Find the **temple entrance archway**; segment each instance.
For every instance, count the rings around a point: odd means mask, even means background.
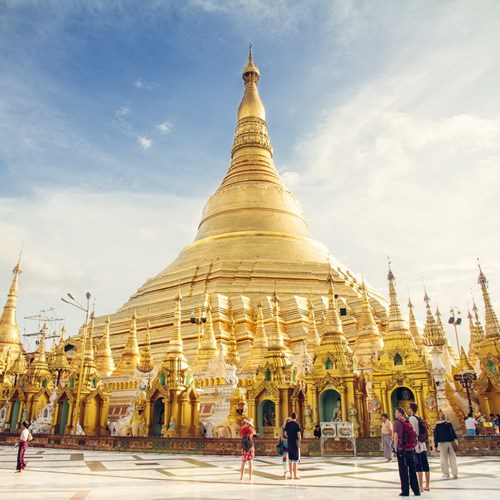
[[[164,398],[160,396],[155,402],[153,408],[153,436],[161,436],[162,430],[164,423]]]
[[[394,417],[394,412],[396,407],[402,407],[408,415],[409,405],[411,402],[415,402],[415,396],[413,391],[406,387],[402,386],[394,389],[391,395],[391,414],[390,416]]]
[[[334,421],[338,420],[342,420],[341,403],[341,397],[338,391],[331,389],[329,389],[321,393],[319,402],[320,414],[320,418],[322,422]]]
[[[258,431],[265,437],[270,437],[274,436],[274,428],[276,424],[276,413],[275,404],[273,401],[266,399],[261,402],[258,407]]]
[[[67,399],[59,400],[58,404],[59,406],[58,417],[55,432],[57,434],[63,435],[65,433],[65,429],[67,424],[69,412],[69,403]]]
[[[10,428],[10,432],[15,432],[16,430],[19,417],[21,402],[20,400],[15,400],[13,405],[12,408],[11,417]]]

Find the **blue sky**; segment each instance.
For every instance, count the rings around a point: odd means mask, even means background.
[[[445,313],[454,304],[465,310],[472,292],[479,303],[476,258],[480,258],[500,314],[499,217],[500,89],[500,3],[493,1],[392,2],[306,1],[52,1],[4,0],[0,6],[0,287],[6,294],[20,247],[25,245],[18,322],[29,330],[22,318],[53,305],[73,334],[82,318],[58,301],[67,290],[82,297],[87,289],[95,295],[98,314],[115,311],[145,280],[163,270],[194,237],[203,205],[223,177],[228,166],[249,41],[253,41],[255,60],[261,71],[260,92],[264,103],[278,170],[302,203],[314,237],[328,245],[333,255],[386,294],[387,255],[391,257],[403,305],[409,292],[423,322],[422,275],[432,300]]]

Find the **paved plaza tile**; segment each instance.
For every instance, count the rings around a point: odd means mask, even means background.
[[[26,453],[27,470],[20,474],[15,473],[17,449],[12,447],[0,447],[0,499],[69,499],[73,500],[114,499],[263,499],[267,500],[304,498],[327,499],[341,497],[350,500],[399,498],[399,484],[396,462],[384,463],[383,458],[323,457],[308,457],[301,459],[299,480],[283,479],[280,457],[257,457],[254,462],[255,471],[253,480],[239,480],[239,457],[226,456],[174,455],[160,454],[67,450],[30,447]],[[500,491],[500,457],[459,457],[459,479],[441,479],[439,456],[430,456],[431,472],[431,492],[422,492],[422,498],[441,500],[497,499]]]

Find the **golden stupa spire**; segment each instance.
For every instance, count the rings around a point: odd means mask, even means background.
[[[309,298],[308,303],[308,329],[306,339],[306,345],[308,354],[314,358],[321,340],[318,331],[316,322],[315,315],[314,305],[311,298]]]
[[[241,372],[250,373],[255,373],[259,366],[262,366],[268,349],[268,340],[265,329],[263,311],[263,305],[261,300],[259,300],[257,308],[257,315],[256,330],[249,356]]]
[[[206,314],[206,322],[201,324],[202,330],[202,334],[200,344],[193,362],[191,365],[192,372],[196,375],[201,375],[206,373],[210,360],[218,358],[219,353],[214,331],[211,303],[208,293],[205,300]]]
[[[97,378],[98,374],[96,367],[94,350],[93,341],[95,318],[94,312],[92,312],[90,316],[90,320],[87,328],[84,354],[83,363],[83,379],[86,383],[90,385],[93,380]]]
[[[272,298],[272,306],[273,320],[270,334],[268,338],[268,347],[265,359],[273,365],[277,367],[285,367],[290,365],[286,352],[286,348],[283,339],[280,322],[280,308],[279,297],[275,289]]]
[[[18,292],[18,284],[19,276],[22,272],[21,265],[21,254],[17,263],[13,271],[13,277],[12,281],[2,315],[0,317],[0,353],[7,349],[12,350],[12,354],[18,353],[22,350],[22,346],[19,328],[16,317]]]
[[[254,62],[251,47],[248,60],[243,72],[243,80],[245,85],[244,94],[238,110],[238,120],[231,155],[231,164],[219,188],[205,205],[196,240],[233,233],[277,233],[302,237],[309,237],[309,231],[300,206],[294,195],[287,189],[277,171],[272,158],[272,150],[267,127],[265,110],[259,95],[257,86],[261,74]]]
[[[166,360],[177,358],[177,357],[182,358],[182,361],[187,364],[187,361],[184,355],[183,342],[181,333],[182,313],[182,296],[179,288],[175,299],[174,316],[172,334],[164,358]]]
[[[424,286],[424,301],[426,304],[426,321],[424,329],[424,341],[427,346],[440,347],[446,345],[446,339],[443,328],[440,328],[435,319],[432,313],[430,306],[430,299],[428,295],[427,291]]]
[[[488,281],[482,271],[480,264],[478,263],[480,273],[479,274],[478,282],[481,287],[485,309],[485,339],[495,339],[500,340],[500,324],[497,317],[496,313],[492,305],[488,289]]]
[[[137,338],[137,315],[135,311],[132,316],[130,329],[128,339],[116,368],[112,376],[133,376],[140,356]]]
[[[389,270],[387,278],[388,279],[390,303],[387,330],[387,335],[394,333],[404,335],[408,337],[408,341],[413,342],[409,329],[408,324],[401,311],[397,296],[395,284],[395,278],[390,265],[390,260],[389,262]]]
[[[29,372],[32,382],[42,382],[44,378],[50,380],[50,374],[47,359],[45,345],[46,336],[48,328],[47,323],[44,323],[42,327],[41,335],[38,346],[33,359],[29,367]]]
[[[235,322],[234,317],[232,313],[232,305],[229,300],[229,308],[228,312],[229,320],[229,338],[227,346],[227,352],[224,361],[228,364],[238,366],[240,359],[238,352],[237,346],[236,335]]]
[[[477,364],[481,344],[484,339],[484,331],[479,318],[477,306],[473,300],[473,304],[474,318],[470,310],[468,310],[470,341],[469,346],[468,357],[473,365]]]
[[[314,364],[314,371],[320,376],[331,370],[344,374],[353,372],[354,368],[353,357],[353,353],[349,346],[343,330],[338,310],[337,297],[335,293],[333,276],[330,271],[327,278],[328,298],[328,307],[323,325],[323,333]]]
[[[166,376],[166,382],[168,386],[175,387],[183,386],[185,382],[185,376],[189,366],[184,353],[181,328],[182,326],[182,296],[179,288],[175,298],[174,317],[172,333],[170,340],[161,365],[161,370]]]
[[[12,365],[7,371],[7,374],[12,375],[15,377],[14,384],[17,382],[18,377],[25,374],[27,370],[27,364],[25,355],[21,349],[18,354],[18,355],[15,361]]]
[[[96,366],[99,373],[102,377],[109,377],[114,371],[116,367],[113,359],[112,352],[110,345],[110,320],[109,315],[106,319],[104,331],[99,346],[96,357]]]
[[[422,354],[426,355],[426,346],[424,340],[423,334],[418,326],[413,310],[413,305],[410,297],[408,301],[409,317],[409,329],[414,341],[417,348]]]
[[[140,358],[137,365],[137,369],[143,373],[147,373],[151,372],[154,368],[154,364],[151,353],[150,338],[150,319],[148,318],[147,326],[145,334],[145,337],[143,349],[141,351]]]
[[[470,363],[468,358],[462,345],[461,347],[460,356],[458,366],[457,364],[456,372],[458,373],[469,372],[473,372],[475,371],[473,367]]]
[[[377,357],[379,351],[383,346],[383,340],[378,327],[373,316],[372,310],[369,301],[364,281],[361,288],[362,292],[362,298],[361,314],[357,326],[358,334],[355,341],[355,349],[359,368],[369,368],[372,359]]]
[[[60,339],[56,346],[54,354],[52,360],[50,364],[50,370],[57,373],[57,379],[56,384],[58,384],[61,376],[62,372],[70,370],[70,365],[67,358],[65,351],[65,339],[66,327],[64,324],[61,329]]]

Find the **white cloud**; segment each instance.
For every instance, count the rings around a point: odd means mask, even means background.
[[[18,322],[23,329],[25,316],[37,314],[40,310],[55,307],[57,316],[67,318],[69,335],[75,334],[83,319],[80,312],[64,305],[59,299],[69,291],[80,299],[89,290],[96,299],[97,314],[113,313],[150,277],[158,273],[174,260],[181,248],[193,240],[204,200],[152,194],[120,193],[94,193],[72,189],[55,191],[39,191],[21,204],[15,199],[0,198],[0,232],[3,236],[0,248],[0,300],[4,301],[12,278],[12,270],[17,260],[21,246],[24,246],[22,261],[23,273],[20,279],[18,305]]]
[[[156,130],[160,133],[164,134],[168,133],[172,130],[173,126],[170,122],[166,121],[163,122],[156,126]]]
[[[149,149],[153,144],[153,140],[145,136],[139,136],[137,139],[137,141],[142,149],[145,150]]]
[[[122,106],[115,111],[115,116],[118,117],[123,117],[128,115],[131,113],[131,109],[127,106],[123,105],[125,106]]]
[[[134,84],[134,87],[138,88],[142,88],[144,87],[144,83],[143,83],[142,79],[137,79],[139,80],[134,81],[133,86]]]

